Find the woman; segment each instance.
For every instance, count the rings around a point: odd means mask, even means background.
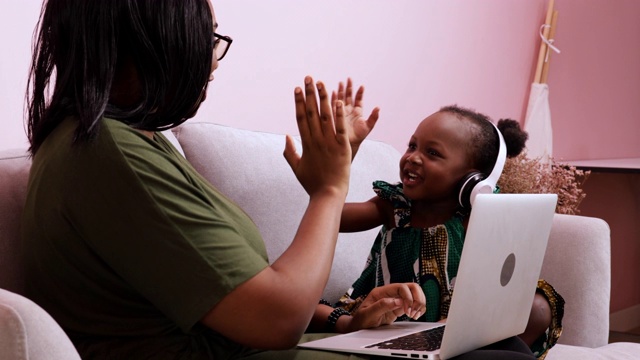
[[[43,5],[30,80],[28,129],[33,162],[23,220],[23,236],[28,252],[26,261],[30,297],[44,308],[61,324],[84,358],[181,358],[190,359],[259,358],[293,356],[312,359],[314,351],[265,352],[254,349],[289,349],[299,341],[312,318],[338,319],[337,314],[317,313],[318,301],[328,278],[343,204],[347,193],[354,130],[365,125],[366,133],[358,132],[358,144],[376,123],[358,117],[346,122],[341,101],[333,112],[324,86],[307,77],[303,89],[295,88],[296,117],[304,146],[300,156],[288,137],[284,156],[311,199],[290,247],[270,265],[258,230],[242,210],[202,179],[158,131],[173,128],[194,115],[206,95],[207,86],[232,40],[217,33],[217,25],[211,4],[205,0],[50,0]],[[415,284],[396,284],[373,291],[359,315],[348,318],[349,330],[387,323],[404,314],[422,315],[425,297]],[[296,301],[290,301],[290,294],[296,294]]]

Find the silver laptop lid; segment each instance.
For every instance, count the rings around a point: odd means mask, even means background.
[[[441,350],[441,357],[448,358],[495,342],[522,333],[527,324],[548,240],[557,201],[557,194],[485,194],[477,196],[469,220],[460,264],[454,286],[454,291]],[[466,339],[461,345],[460,339]]]
[[[398,350],[370,349],[368,345],[409,333],[440,325],[436,323],[399,323],[313,341],[299,346],[309,348],[407,358],[436,359],[446,359],[524,332],[530,311],[550,232],[557,199],[556,194],[486,194],[477,196],[468,224],[461,260],[455,281],[453,294],[441,348],[434,352],[419,352],[411,350]]]

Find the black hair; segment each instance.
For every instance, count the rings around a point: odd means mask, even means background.
[[[206,0],[48,0],[43,5],[38,24],[39,30],[33,46],[33,55],[27,92],[28,116],[27,128],[31,154],[35,153],[46,138],[66,116],[75,116],[79,120],[73,143],[90,140],[98,134],[101,117],[110,117],[141,130],[161,131],[176,126],[193,116],[199,106],[210,75],[213,50],[213,16]],[[136,94],[128,93],[129,98],[135,95],[131,104],[124,106],[114,104],[110,99],[116,73],[122,70],[125,64],[132,66],[137,74]]]
[[[449,105],[442,108],[438,111],[452,113],[461,119],[465,119],[471,122],[475,129],[473,137],[470,142],[468,153],[470,157],[472,166],[484,174],[490,174],[495,164],[499,149],[499,139],[490,118],[483,114],[467,108],[461,107],[457,105]],[[506,144],[508,157],[514,157],[520,154],[524,148],[529,135],[521,129],[519,123],[512,119],[500,119],[496,126],[502,134]]]

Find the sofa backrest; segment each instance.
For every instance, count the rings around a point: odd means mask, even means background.
[[[308,196],[297,180],[282,154],[285,144],[285,135],[246,130],[209,123],[190,122],[182,125],[174,132],[189,162],[216,187],[243,208],[259,228],[266,244],[270,261],[276,260],[292,241],[308,202]],[[348,201],[366,201],[375,195],[371,187],[374,180],[399,181],[399,152],[389,145],[381,142],[366,140],[361,146],[352,166]],[[365,266],[367,255],[378,231],[374,229],[367,232],[340,234],[329,283],[323,295],[327,300],[336,301],[349,287]]]
[[[200,173],[225,194],[238,203],[253,219],[261,231],[271,260],[275,259],[286,249],[293,237],[307,203],[307,196],[297,181],[282,155],[285,141],[283,135],[257,132],[208,123],[188,122],[176,129],[175,133],[186,157]],[[608,341],[610,289],[610,234],[608,224],[599,218],[570,215],[555,215],[554,221],[542,270],[541,277],[550,282],[566,301],[563,333],[559,343],[595,347],[605,345]],[[385,143],[367,140],[363,144],[353,164],[348,201],[363,201],[374,196],[371,185],[374,180],[398,181],[399,152]],[[362,233],[340,234],[330,278],[323,297],[333,302],[346,291],[361,271],[377,230]]]
[[[307,196],[297,181],[282,155],[285,143],[284,136],[239,129],[208,123],[187,122],[174,131],[185,156],[201,174],[242,207],[261,229],[271,261],[276,259],[291,242],[307,204]],[[605,345],[608,339],[611,277],[610,260],[610,231],[606,222],[598,218],[570,215],[556,215],[554,221],[542,269],[541,277],[549,281],[566,300],[563,334],[560,343],[593,347]],[[0,288],[24,295],[23,250],[20,239],[20,223],[31,161],[25,150],[0,150]],[[397,181],[398,175],[398,162],[400,154],[392,147],[384,143],[366,140],[353,164],[348,201],[363,201],[372,197],[371,183],[375,180]],[[377,230],[366,232],[340,235],[330,279],[324,297],[333,302],[342,295],[362,269]]]

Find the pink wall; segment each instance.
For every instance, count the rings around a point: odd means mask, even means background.
[[[295,131],[291,101],[292,87],[300,84],[304,75],[311,74],[333,86],[348,76],[367,86],[366,106],[370,109],[376,105],[381,107],[381,121],[371,137],[389,142],[402,151],[416,124],[444,104],[456,103],[477,108],[493,116],[522,118],[523,103],[527,97],[534,57],[537,23],[546,6],[541,2],[515,2],[507,0],[496,0],[479,2],[457,1],[348,1],[301,2],[295,1],[245,1],[220,1],[214,5],[221,23],[220,31],[231,33],[237,40],[229,57],[220,66],[210,103],[205,105],[199,117],[244,127],[276,131]],[[238,110],[238,99],[252,104]],[[235,86],[239,91],[228,91]]]
[[[30,61],[30,53],[31,35],[34,30],[40,11],[40,1],[34,0],[2,0],[0,4],[0,59],[0,110],[2,114],[0,121],[3,130],[0,133],[0,149],[19,147],[26,147],[27,143],[23,123],[23,104],[27,77]]]
[[[556,7],[559,12],[559,24],[557,32],[557,43],[563,53],[553,58],[550,73],[550,103],[554,126],[554,154],[564,159],[597,159],[621,157],[640,157],[640,72],[640,2],[636,0],[556,0]]]
[[[560,159],[603,159],[621,157],[640,157],[640,69],[640,49],[637,45],[640,40],[640,2],[633,0],[556,0],[559,17],[556,42],[563,52],[553,58],[549,77],[550,103],[554,129],[554,156]],[[596,173],[585,184],[586,198],[581,207],[582,215],[598,217],[608,222],[611,228],[612,244],[612,284],[611,311],[615,312],[640,304],[640,206],[640,174],[627,174]],[[597,291],[598,285],[594,284],[593,291]]]
[[[194,120],[210,121],[264,131],[296,133],[292,97],[293,89],[309,73],[332,87],[348,76],[367,86],[365,111],[380,105],[382,118],[370,138],[386,141],[402,151],[417,122],[444,105],[454,103],[475,108],[496,119],[506,117],[523,120],[538,51],[537,31],[545,15],[547,0],[490,0],[476,1],[454,0],[350,0],[301,1],[297,0],[213,0],[220,26],[219,32],[234,37],[233,46],[217,71],[207,100]],[[595,159],[617,157],[640,157],[640,109],[637,105],[640,93],[640,2],[635,0],[556,0],[556,7],[560,12],[556,43],[563,53],[553,56],[549,77],[551,111],[554,123],[554,156],[559,159]],[[22,121],[22,104],[29,53],[30,37],[38,15],[40,0],[5,0],[0,3],[0,49],[0,108],[3,113],[0,149],[25,146],[25,139]],[[629,200],[622,203],[602,195],[603,186],[595,186],[588,191],[598,204],[586,206],[583,215],[603,217],[612,224],[614,273],[612,312],[640,303],[638,267],[630,274],[618,268],[618,264],[632,262],[640,264],[640,239],[632,221],[611,220],[612,209],[622,209],[638,217],[640,184],[631,176],[621,195]],[[608,184],[616,179],[592,182]],[[636,254],[623,259],[619,254]]]
[[[607,221],[611,229],[612,287],[611,308],[612,312],[629,308],[640,303],[640,225],[638,221],[640,212],[640,174],[604,173],[593,173],[585,184],[584,189],[587,196],[581,205],[581,214],[601,218]],[[593,284],[593,291],[598,291],[598,284]]]

